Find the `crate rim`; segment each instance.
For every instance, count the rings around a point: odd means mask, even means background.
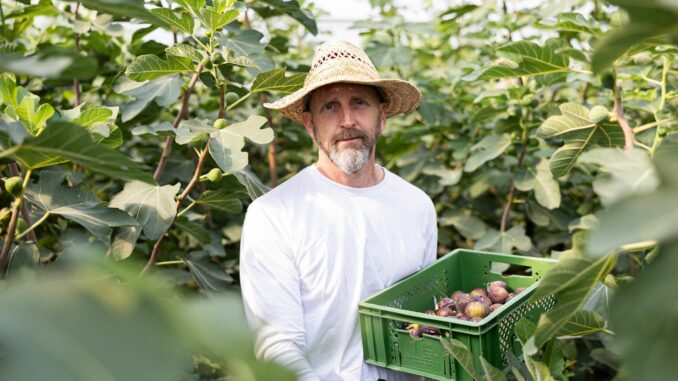
[[[358,303],[359,312],[368,313],[376,310],[380,312],[387,312],[405,317],[401,309],[371,303],[368,301],[384,293],[389,291],[389,289],[409,280],[412,277],[441,261],[460,252],[471,252],[475,254],[486,255],[497,257],[516,258],[516,257],[552,263],[558,262],[557,259],[490,252],[470,249],[458,248],[441,257],[427,266],[412,274],[396,282],[388,287],[373,294],[367,297]],[[432,323],[440,323],[441,326],[436,328],[444,328],[448,329],[452,324],[466,326],[470,328],[481,328],[480,334],[494,326],[494,324],[488,324],[493,321],[496,325],[498,317],[505,315],[502,313],[491,313],[478,322],[474,322],[457,319],[451,319],[444,317],[434,316],[415,311],[406,311],[410,314],[418,314],[420,318],[430,321]],[[524,292],[519,296],[510,301],[507,305],[511,305],[517,303],[521,300],[529,298],[535,289],[539,286],[540,282],[538,281],[526,288]]]

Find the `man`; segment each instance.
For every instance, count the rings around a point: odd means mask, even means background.
[[[257,330],[256,353],[259,358],[275,361],[296,370],[303,381],[408,380],[418,378],[364,364],[357,308],[359,301],[430,264],[436,259],[437,237],[436,216],[432,201],[423,192],[375,162],[375,145],[386,124],[387,117],[411,111],[420,101],[420,91],[407,81],[380,79],[368,56],[358,48],[346,42],[332,42],[319,46],[303,88],[292,94],[266,106],[281,111],[285,116],[302,123],[319,148],[318,161],[249,205],[242,233],[240,268],[242,293],[248,320]]]

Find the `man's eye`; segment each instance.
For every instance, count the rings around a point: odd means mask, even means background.
[[[323,107],[324,110],[330,110],[335,106],[331,103],[327,103],[329,104],[325,104]]]

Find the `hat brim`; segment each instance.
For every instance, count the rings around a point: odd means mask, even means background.
[[[408,81],[396,79],[383,79],[372,81],[355,80],[348,77],[346,78],[333,78],[329,80],[315,83],[310,86],[302,88],[274,102],[268,103],[264,103],[264,107],[280,111],[284,115],[289,118],[298,122],[303,123],[302,119],[305,97],[314,90],[323,86],[335,83],[349,83],[378,86],[382,91],[384,96],[386,117],[390,117],[395,115],[409,113],[417,107],[421,99],[421,93],[418,88]]]

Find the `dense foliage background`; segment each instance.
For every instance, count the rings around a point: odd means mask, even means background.
[[[292,373],[255,361],[237,293],[239,236],[247,204],[315,160],[315,150],[304,128],[262,108],[261,104],[302,86],[318,29],[315,5],[301,0],[176,0],[172,2],[131,0],[35,1],[3,1],[0,10],[0,168],[4,180],[0,203],[0,227],[3,236],[0,257],[0,378],[9,380],[146,379],[294,379]],[[535,325],[520,325],[526,364],[516,364],[507,377],[524,380],[568,379],[667,380],[678,374],[678,364],[671,359],[672,344],[678,341],[678,242],[678,121],[678,48],[678,4],[667,0],[545,1],[537,6],[508,1],[458,1],[426,23],[407,22],[398,7],[387,1],[370,0],[381,17],[356,23],[366,50],[383,76],[413,80],[425,95],[417,112],[391,120],[378,147],[378,161],[430,194],[440,217],[439,254],[460,247],[561,259],[544,279],[535,297],[555,294],[560,302]],[[479,379],[497,380],[506,377],[488,369],[468,369]],[[157,42],[163,36],[174,43]]]

